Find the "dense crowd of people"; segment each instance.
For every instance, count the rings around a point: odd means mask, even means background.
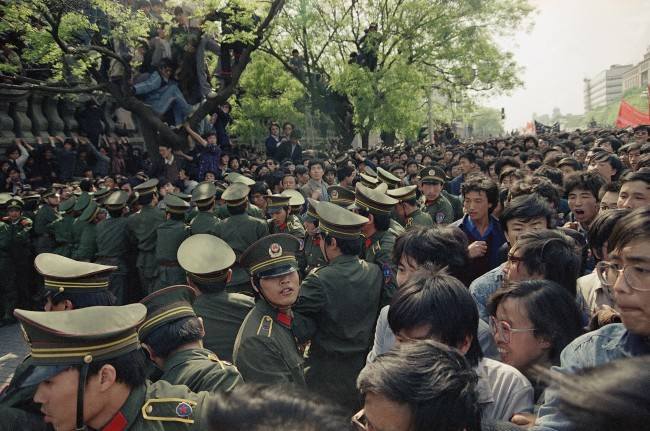
[[[2,271],[3,325],[20,321],[32,350],[0,397],[3,422],[29,424],[34,428],[154,429],[157,422],[166,428],[259,429],[280,424],[293,429],[444,430],[512,429],[533,426],[548,430],[597,429],[648,429],[648,380],[631,377],[647,372],[650,330],[648,245],[650,237],[650,148],[646,125],[626,130],[603,129],[468,142],[446,141],[334,152],[301,149],[299,132],[289,124],[271,123],[264,148],[239,151],[219,144],[212,132],[202,136],[187,127],[188,138],[208,150],[197,157],[160,145],[160,158],[148,166],[127,141],[106,139],[114,153],[125,152],[129,172],[114,176],[104,149],[79,136],[30,145],[21,141],[7,150],[6,191],[0,195],[0,267]],[[82,179],[75,175],[82,152],[96,159]],[[35,177],[29,166],[57,166]],[[283,391],[267,389],[267,385],[282,385]]]

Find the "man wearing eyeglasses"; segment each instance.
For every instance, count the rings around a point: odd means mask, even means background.
[[[621,219],[616,225],[608,242],[608,260],[598,263],[597,272],[601,283],[612,288],[616,304],[620,312],[622,323],[611,324],[577,338],[563,350],[561,357],[561,366],[556,368],[561,372],[576,373],[583,369],[598,366],[620,358],[638,356],[650,354],[650,207],[635,210]],[[559,400],[556,391],[549,387],[546,394],[545,404],[540,408],[535,430],[571,430],[575,427],[558,409]]]

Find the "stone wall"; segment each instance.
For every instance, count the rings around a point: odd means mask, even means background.
[[[90,96],[86,95],[67,97],[36,91],[0,89],[0,149],[12,144],[16,138],[21,138],[30,143],[34,143],[39,136],[46,141],[48,136],[68,136],[79,131],[79,125],[74,114],[85,105]],[[104,113],[103,118],[109,133],[115,130],[116,126],[113,120],[115,105],[110,99],[105,98],[98,101]],[[143,141],[138,129],[137,121],[134,121],[135,129],[129,138],[132,143],[143,145]],[[0,155],[4,152],[0,151]]]

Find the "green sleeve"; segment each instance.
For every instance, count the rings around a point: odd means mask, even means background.
[[[292,382],[292,376],[291,371],[284,360],[280,350],[272,339],[259,336],[253,336],[245,339],[240,345],[236,355],[235,364],[246,383],[255,383],[272,384]]]
[[[317,275],[317,270],[307,276],[302,283],[300,295],[296,303],[292,308],[294,314],[294,318],[292,326],[293,332],[301,344],[307,342],[316,333],[318,316],[326,304],[326,297]]]
[[[94,227],[87,226],[82,233],[80,241],[78,247],[77,256],[78,260],[92,262],[96,257],[97,250],[96,235],[96,228]]]

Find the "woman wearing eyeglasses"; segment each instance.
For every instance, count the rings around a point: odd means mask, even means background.
[[[516,368],[528,377],[536,390],[535,395],[537,400],[543,389],[531,376],[532,367],[536,365],[546,368],[560,364],[560,354],[565,346],[583,333],[581,314],[574,298],[557,283],[547,280],[527,280],[512,284],[495,292],[488,302],[488,312],[490,316],[490,324],[502,361]]]

